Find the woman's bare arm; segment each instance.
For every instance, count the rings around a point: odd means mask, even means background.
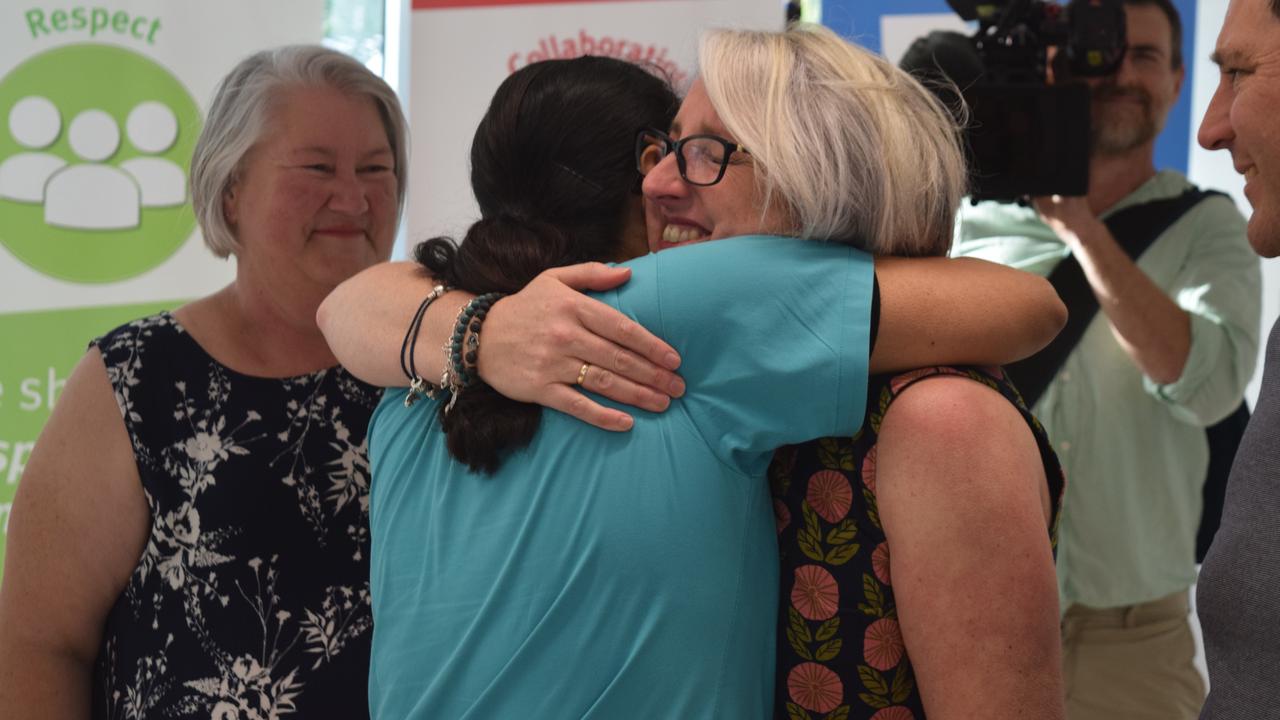
[[[890,549],[890,568],[901,631],[930,720],[967,720],[971,718],[1061,720],[1064,716],[1056,579],[1048,532],[1049,499],[1042,463],[1032,434],[1017,410],[994,390],[965,378],[942,377],[926,379],[909,388],[891,405],[883,421],[877,448],[876,481],[878,508]]]
[[[685,387],[673,371],[680,361],[673,348],[618,311],[578,291],[612,288],[628,279],[630,270],[589,263],[545,271],[518,294],[499,301],[488,314],[479,356],[479,371],[484,380],[508,397],[557,409],[604,429],[626,430],[633,420],[625,413],[598,405],[573,386],[582,365],[591,363],[585,389],[642,409],[661,412]],[[879,337],[869,365],[874,373],[938,364],[1000,364],[1024,358],[1047,344],[1065,322],[1065,309],[1047,280],[978,259],[880,259],[875,261],[882,294]],[[384,387],[408,385],[399,363],[400,346],[418,304],[431,291],[432,279],[414,262],[375,265],[341,284],[320,306],[316,319],[340,362],[359,378]],[[435,302],[426,314],[414,356],[419,373],[429,381],[439,377],[443,367],[442,346],[451,333],[458,309],[473,296],[455,291]]]
[[[149,514],[129,440],[99,352],[92,349],[74,370],[30,457],[17,490],[9,524],[3,580],[0,590],[0,718],[81,719],[89,717],[93,668],[107,614],[132,573],[144,548],[149,528]]]
[[[499,301],[489,312],[482,335],[478,365],[481,378],[507,397],[557,409],[604,429],[625,430],[633,423],[629,415],[591,401],[573,386],[584,362],[592,366],[583,387],[611,399],[651,411],[663,411],[685,388],[674,371],[680,358],[673,348],[618,311],[579,292],[614,288],[630,278],[630,270],[592,262],[544,271],[520,292]],[[387,387],[408,385],[399,363],[399,352],[408,326],[420,302],[432,289],[432,279],[414,262],[375,265],[342,283],[320,306],[316,319],[336,357],[349,371],[368,382]],[[444,365],[443,344],[450,337],[458,310],[474,296],[453,291],[431,305],[425,316],[414,356],[419,375],[430,381],[440,377]]]
[[[943,364],[1001,365],[1033,355],[1051,341],[1066,322],[1067,310],[1049,282],[1040,276],[973,258],[876,258],[876,271],[881,293],[881,310],[878,337],[870,362],[872,372],[886,372]]]

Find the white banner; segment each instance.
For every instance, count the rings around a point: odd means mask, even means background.
[[[231,279],[233,263],[214,260],[203,248],[190,213],[184,178],[202,115],[217,81],[242,57],[268,46],[321,40],[324,0],[234,0],[178,3],[161,0],[116,0],[82,6],[51,2],[7,3],[0,13],[0,313],[202,296]]]
[[[415,0],[411,26],[410,115],[413,143],[406,221],[409,244],[437,235],[460,236],[479,215],[469,184],[469,153],[472,136],[496,88],[508,74],[534,61],[599,54],[655,65],[667,73],[682,93],[696,74],[697,37],[705,28],[726,27],[778,30],[784,25],[783,0],[575,0],[563,2],[535,0]]]

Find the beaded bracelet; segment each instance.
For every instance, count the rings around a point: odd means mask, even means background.
[[[478,378],[476,363],[478,357],[480,329],[489,310],[495,302],[506,295],[497,292],[480,295],[473,299],[459,311],[451,337],[446,346],[446,368],[442,378],[442,387],[448,387],[453,395],[445,409],[446,414],[451,410],[461,390],[475,382]]]
[[[426,296],[417,309],[403,340],[399,358],[402,371],[410,381],[409,389],[404,400],[405,407],[410,407],[423,396],[435,398],[436,390],[418,374],[414,357],[417,341],[426,310],[437,299],[451,290],[446,284],[439,284]]]

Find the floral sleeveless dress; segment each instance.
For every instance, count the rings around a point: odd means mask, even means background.
[[[939,375],[964,376],[996,389],[1018,408],[1034,433],[1043,460],[1052,500],[1051,536],[1055,544],[1065,477],[1044,431],[1000,368],[934,367],[894,376],[874,376],[869,383],[866,423],[854,438],[827,438],[778,450],[769,471],[778,525],[781,566],[774,717],[790,720],[925,720],[925,714],[898,623],[890,570],[890,549],[877,512],[875,463],[877,435],[885,412],[900,393],[915,382]]]
[[[210,358],[168,313],[128,323],[94,342],[103,357],[133,448],[151,519],[150,535],[135,570],[108,616],[96,666],[92,701],[94,718],[117,720],[145,718],[213,718],[217,720],[368,717],[367,682],[372,622],[369,589],[367,425],[380,393],[337,367],[283,380],[241,375]]]

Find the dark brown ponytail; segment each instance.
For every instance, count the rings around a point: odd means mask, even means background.
[[[511,75],[499,88],[476,132],[471,151],[472,185],[483,217],[470,227],[460,245],[447,238],[434,238],[417,245],[414,259],[451,285],[475,293],[515,293],[541,272],[552,267],[616,257],[629,204],[637,201],[633,151],[636,132],[645,127],[667,128],[679,102],[666,82],[636,65],[608,58],[584,57],[531,64]],[[481,382],[462,390],[452,411],[441,416],[449,452],[474,470],[493,473],[509,451],[528,445],[536,432],[541,418],[541,406],[509,400]]]

